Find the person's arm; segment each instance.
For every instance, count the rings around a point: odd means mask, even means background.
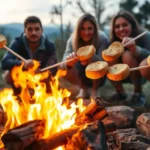
[[[20,60],[15,56],[11,53],[10,52],[6,52],[3,58],[2,57],[1,65],[3,70],[10,70],[15,66],[19,66],[20,65],[22,61]],[[15,41],[14,39],[10,45],[10,49],[11,49],[18,54],[19,52],[19,48],[20,50],[19,45],[19,44],[17,40],[15,38]]]
[[[66,45],[66,49],[63,55],[62,61],[66,60],[66,57],[73,52],[72,43],[71,36],[68,40]]]
[[[135,57],[141,60],[144,59],[150,55],[150,43],[149,45],[150,37],[150,33],[147,33],[147,34],[142,37],[141,36],[141,41],[140,43],[136,43],[136,41],[134,41],[130,42],[128,45],[124,46],[128,48],[128,49],[134,56]],[[132,37],[125,37],[122,42],[122,44],[126,44],[127,43],[133,39]]]
[[[73,50],[72,46],[72,42],[71,37],[70,37],[67,42],[66,47],[66,49],[63,55],[62,61],[63,61],[67,60],[69,55],[72,54]],[[60,68],[64,69],[68,69],[67,64],[65,63],[61,65]]]
[[[149,45],[150,41],[150,32],[149,32],[143,37],[142,41],[143,39],[143,45],[141,46],[136,46],[136,50],[134,54],[133,55],[138,58],[143,59],[147,58],[150,54],[150,43]]]

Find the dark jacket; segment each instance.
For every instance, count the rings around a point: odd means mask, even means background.
[[[57,63],[56,52],[54,44],[47,39],[46,37],[42,36],[41,39],[40,44],[38,48],[35,52],[33,56],[30,49],[28,46],[25,35],[23,33],[21,36],[14,39],[10,45],[10,49],[11,49],[15,52],[21,56],[26,59],[33,59],[39,61],[40,61],[40,68],[44,68],[46,67],[54,64]],[[1,65],[3,70],[10,70],[15,66],[17,66],[21,64],[21,60],[20,60],[15,56],[12,53],[8,52],[4,55],[4,56],[2,60]],[[54,75],[56,74],[57,68],[54,68],[50,70],[53,76]]]

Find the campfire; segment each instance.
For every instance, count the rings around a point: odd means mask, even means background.
[[[27,147],[33,149],[37,149],[37,145],[41,145],[44,150],[55,149],[61,150],[66,149],[63,145],[70,141],[73,134],[74,134],[79,130],[87,128],[91,124],[88,124],[97,120],[101,120],[109,115],[106,111],[101,100],[97,99],[91,101],[91,103],[87,106],[82,105],[84,100],[80,99],[76,102],[70,103],[69,99],[70,93],[67,89],[63,89],[59,88],[59,78],[64,74],[60,69],[55,77],[51,77],[51,81],[48,82],[51,88],[51,92],[47,92],[47,88],[45,82],[43,82],[51,73],[48,71],[37,73],[37,68],[39,67],[39,63],[36,61],[34,61],[34,67],[25,72],[23,69],[23,65],[14,67],[11,71],[14,82],[15,87],[21,88],[21,93],[18,95],[14,95],[12,88],[7,88],[0,92],[0,103],[3,109],[6,114],[7,118],[4,129],[1,135],[2,141],[0,147],[4,147],[8,149],[13,147],[14,150],[21,149],[26,149]],[[110,129],[107,124],[103,124],[106,131],[108,127]],[[67,139],[70,138],[70,140]]]

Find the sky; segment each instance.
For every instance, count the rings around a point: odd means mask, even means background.
[[[23,23],[26,17],[30,16],[31,15],[35,15],[39,17],[44,25],[48,25],[50,24],[51,16],[49,12],[52,10],[52,6],[55,5],[59,5],[61,1],[62,1],[63,6],[66,0],[4,0],[0,0],[0,24],[15,23]],[[82,14],[76,7],[72,7],[64,6],[63,13],[63,21],[64,23],[68,23],[70,20],[74,25],[77,21],[77,20]],[[110,13],[117,11],[117,2],[120,0],[108,0],[106,1],[105,1],[108,7],[107,7],[108,9],[107,10],[103,17]],[[86,6],[87,0],[80,0],[86,7],[87,10],[88,8],[87,4]],[[57,18],[55,15],[55,22],[59,24],[60,22],[60,18]],[[69,0],[74,4],[78,0]],[[113,3],[113,7],[116,9],[112,9],[110,2]],[[109,9],[110,6],[111,9]]]
[[[52,6],[58,4],[60,4],[60,0],[0,0],[0,24],[4,24],[13,22],[22,23],[23,23],[26,17],[30,15],[34,15],[38,16],[41,20],[44,26],[49,24],[51,19],[50,15],[49,11],[50,12]],[[66,8],[64,10],[65,16],[66,22],[68,17],[69,18],[72,16],[67,13],[68,10],[65,10]],[[57,20],[56,21],[57,23]]]

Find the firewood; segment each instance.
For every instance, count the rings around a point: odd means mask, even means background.
[[[104,126],[102,122],[98,121],[95,123],[94,121],[94,123],[89,125],[85,128],[81,130],[80,130],[75,134],[73,135],[71,139],[69,139],[67,144],[65,145],[65,149],[68,150],[79,150],[83,149],[94,150],[108,150],[106,138]]]
[[[135,142],[121,142],[120,145],[120,149],[123,150],[144,150],[148,149],[149,146],[150,145],[142,142],[137,141]]]
[[[3,135],[1,139],[4,144],[5,148],[9,150],[11,146],[12,148],[13,146],[13,150],[19,150],[23,149],[29,145],[34,141],[41,139],[44,134],[45,122],[41,120],[33,120],[35,121],[30,121],[19,126],[18,126],[15,128],[8,130],[8,132]]]
[[[116,125],[114,121],[110,120],[105,120],[107,121],[102,121],[104,125],[105,131],[106,134],[111,132],[116,131]]]
[[[53,135],[46,139],[43,139],[36,141],[25,149],[26,150],[46,150],[53,149],[60,146],[65,144],[66,143],[68,138],[72,138],[70,137],[77,132],[81,127],[82,126],[74,126],[76,127],[72,127],[68,129],[66,129],[60,132]]]
[[[66,129],[60,132],[55,134],[56,135],[53,135],[46,139],[43,139],[36,141],[27,147],[26,148],[25,150],[46,150],[53,149],[66,144],[68,139],[70,139],[72,136],[73,135],[78,131],[83,128],[84,128],[85,125],[79,125],[81,126],[72,127],[68,129]],[[104,132],[109,133],[107,132],[116,130],[115,125],[115,123],[111,121],[109,122],[102,123],[104,124],[103,130],[104,128]],[[97,124],[95,121],[95,126],[96,128]],[[94,127],[94,123],[92,123],[93,125]],[[90,122],[89,127],[91,124]],[[111,126],[111,130],[110,128]]]
[[[107,112],[104,107],[104,103],[102,98],[96,98],[95,101],[91,102],[84,111],[77,116],[75,122],[76,125],[80,125],[84,124],[98,120],[101,120],[107,117],[108,116]]]
[[[0,106],[0,123],[1,125],[5,125],[6,121],[7,121],[7,117],[6,112],[5,113],[1,105]]]

